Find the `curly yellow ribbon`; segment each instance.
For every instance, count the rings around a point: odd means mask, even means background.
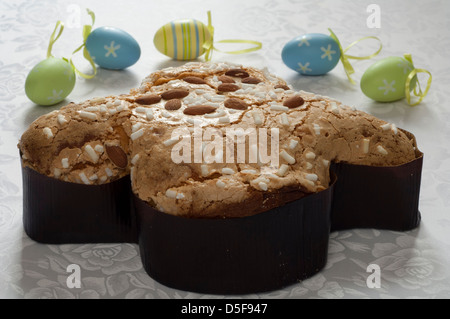
[[[212,21],[211,12],[209,11],[207,12],[208,18],[208,23],[207,28],[210,34],[210,39],[204,42],[203,47],[206,51],[205,52],[205,61],[210,61],[214,47],[213,45],[214,41],[214,28],[212,25]]]
[[[93,60],[88,51],[86,48],[86,41],[91,32],[93,27],[95,23],[95,13],[89,9],[86,9],[88,14],[91,18],[92,22],[91,25],[84,25],[82,33],[83,39],[83,44],[76,49],[77,50],[73,51],[71,59],[70,58],[70,63],[74,69],[77,74],[86,79],[91,79],[95,77],[97,73],[97,68],[94,61]],[[93,69],[93,74],[89,75],[82,72],[78,69],[75,66],[73,60],[73,55],[80,51],[80,50],[84,48],[83,53],[84,58],[89,62]]]
[[[60,21],[57,21],[55,28],[50,38],[49,44],[47,52],[47,58],[53,57],[52,52],[53,46],[54,44],[59,38],[63,32],[64,28],[64,24]],[[59,32],[58,30],[59,28]]]
[[[213,50],[224,53],[229,54],[243,54],[259,50],[262,48],[262,43],[258,41],[250,40],[230,39],[222,40],[215,43],[234,43],[251,44],[255,46],[249,48],[240,50],[232,51],[222,51],[218,49],[214,46],[214,28],[212,25],[211,11],[207,11],[208,19],[208,23],[207,28],[211,36],[211,38],[203,44],[203,48],[206,50],[205,57],[205,61],[210,61],[211,59]]]
[[[351,43],[344,51],[339,40],[333,31],[329,27],[328,29],[330,32],[331,36],[337,43],[339,47],[341,55],[341,61],[344,67],[344,69],[349,80],[353,84],[357,84],[350,76],[356,72],[353,67],[350,63],[349,59],[362,60],[370,59],[374,57],[380,53],[382,49],[382,44],[380,39],[374,36],[370,36],[364,37]],[[366,56],[358,57],[360,56],[347,55],[346,52],[351,48],[357,44],[362,41],[366,40],[368,39],[373,39],[378,41],[380,45],[379,49],[374,53],[370,55]]]
[[[414,68],[409,74],[406,81],[405,88],[405,94],[407,101],[410,106],[415,106],[421,103],[427,94],[431,86],[432,81],[432,77],[431,73],[427,70],[423,69],[418,69]],[[429,75],[426,88],[423,93],[419,82],[416,76],[418,73],[425,73]],[[416,77],[416,83],[414,89],[414,95],[420,98],[415,103],[411,103],[411,81]],[[409,61],[414,66],[411,54],[404,54],[404,58]]]

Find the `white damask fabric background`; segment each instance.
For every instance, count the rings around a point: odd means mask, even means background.
[[[124,93],[137,86],[146,75],[162,67],[180,65],[157,52],[153,45],[153,35],[160,26],[174,19],[193,18],[207,22],[206,11],[211,9],[217,39],[250,39],[263,42],[263,50],[245,55],[228,55],[216,52],[212,60],[223,60],[259,67],[264,67],[286,79],[295,88],[333,97],[386,120],[414,133],[425,156],[420,203],[422,222],[418,229],[407,232],[360,229],[332,233],[330,238],[328,264],[320,273],[303,282],[274,292],[240,297],[267,298],[450,298],[450,111],[447,93],[450,82],[450,65],[448,57],[450,50],[450,1],[377,0],[247,0],[207,1],[183,0],[146,1],[22,0],[0,0],[0,298],[222,298],[226,296],[206,296],[168,288],[151,279],[142,268],[138,246],[129,244],[50,245],[38,244],[25,235],[22,224],[22,185],[17,142],[28,125],[39,116],[58,108],[71,101],[80,101],[96,96]],[[281,49],[286,42],[299,35],[307,33],[328,33],[327,27],[332,28],[345,46],[362,37],[372,35],[379,37],[385,48],[374,60],[354,62],[356,80],[360,79],[364,71],[375,61],[388,56],[399,56],[411,52],[416,66],[430,70],[433,75],[433,83],[429,94],[421,105],[411,108],[403,101],[385,104],[376,103],[365,97],[357,86],[349,83],[340,64],[326,76],[311,77],[301,76],[286,67],[281,60]],[[114,26],[125,30],[134,36],[141,45],[142,57],[138,63],[125,71],[110,71],[101,69],[94,80],[77,79],[76,88],[66,101],[54,107],[37,107],[25,97],[24,82],[30,69],[45,57],[49,38],[57,20],[65,21],[67,29],[54,48],[54,55],[68,57],[81,42],[82,24],[90,22],[84,10],[88,7],[96,12],[97,18],[96,26]],[[80,264],[82,288],[77,289],[67,288],[68,264]],[[375,2],[381,9],[381,29],[367,27],[367,6]],[[378,264],[381,270],[381,288],[367,288],[368,264]],[[376,44],[368,42],[352,49],[352,54],[371,54]],[[88,64],[77,60],[82,69],[88,71]]]

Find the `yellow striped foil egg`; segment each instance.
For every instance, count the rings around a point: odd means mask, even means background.
[[[154,37],[154,43],[159,52],[171,58],[178,60],[192,60],[204,54],[205,50],[203,47],[204,43],[211,40],[211,34],[205,25],[200,21],[192,19],[185,20],[178,20],[170,22],[161,27],[156,33]]]

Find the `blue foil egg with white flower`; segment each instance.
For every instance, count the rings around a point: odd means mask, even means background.
[[[86,48],[96,64],[103,68],[108,69],[119,70],[124,69],[133,65],[138,61],[141,55],[141,50],[137,41],[129,34],[121,29],[110,27],[99,27],[90,33],[86,41]]]
[[[282,54],[282,60],[291,69],[303,75],[324,75],[333,69],[338,63],[341,56],[341,52],[338,43],[330,36],[324,34],[312,33],[299,36],[291,40],[283,47]]]

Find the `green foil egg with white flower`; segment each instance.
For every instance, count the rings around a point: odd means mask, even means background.
[[[366,70],[361,79],[360,85],[363,93],[370,98],[379,102],[393,102],[405,98],[406,84],[409,75],[414,69],[414,65],[409,61],[403,57],[387,57],[375,63]],[[417,78],[415,75],[410,82],[410,92],[415,88],[417,82]]]
[[[75,71],[71,64],[64,59],[52,57],[49,57],[36,65],[30,72],[26,80],[25,87],[26,94],[30,100],[37,104],[47,106],[54,105],[64,100],[72,91],[75,85],[76,79]]]

